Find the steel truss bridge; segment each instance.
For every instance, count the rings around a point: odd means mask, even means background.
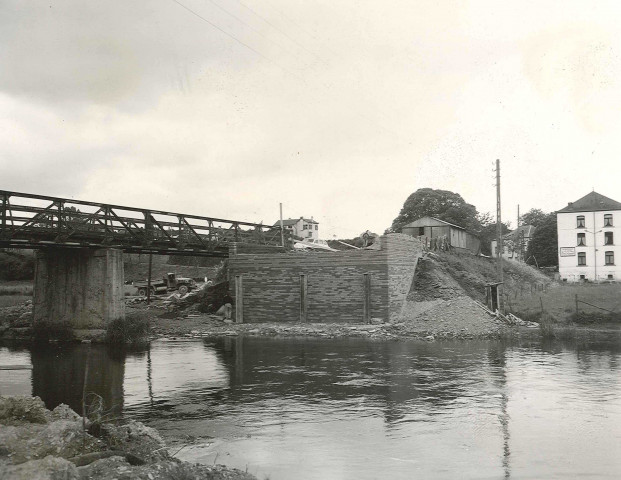
[[[238,221],[160,211],[0,190],[0,248],[27,248],[38,249],[52,247],[75,248],[118,248],[130,253],[170,254],[196,256],[228,256],[230,245],[247,245],[281,247],[281,227]]]

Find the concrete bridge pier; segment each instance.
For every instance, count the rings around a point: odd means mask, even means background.
[[[111,248],[91,249],[50,248],[36,252],[35,275],[33,302],[33,320],[35,324],[44,321],[55,323],[68,323],[74,329],[104,329],[112,320],[125,317],[123,251]]]

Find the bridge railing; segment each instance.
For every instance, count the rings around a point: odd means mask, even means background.
[[[240,221],[107,204],[0,190],[0,247],[14,247],[35,248],[51,244],[66,246],[116,246],[129,251],[152,251],[159,253],[209,254],[226,252],[230,243],[240,243],[281,246],[281,234],[280,227]]]

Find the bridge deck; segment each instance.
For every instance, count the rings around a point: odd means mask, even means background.
[[[75,248],[112,247],[122,249],[126,252],[202,256],[227,256],[230,244],[244,244],[281,247],[281,227],[239,221],[153,210],[0,190],[0,248],[41,248],[52,247]]]

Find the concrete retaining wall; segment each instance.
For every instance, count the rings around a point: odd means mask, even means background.
[[[124,318],[125,314],[124,296],[123,251],[114,249],[82,250],[72,249],[52,248],[36,252],[35,275],[33,302],[33,322],[47,321],[58,323],[69,323],[74,329],[104,329],[108,323],[117,318]]]
[[[363,323],[373,318],[380,318],[386,321],[399,314],[411,285],[417,261],[422,251],[420,241],[406,235],[392,234],[380,238],[380,249],[354,250],[350,251],[266,254],[240,254],[231,256],[229,263],[229,277],[231,284],[231,294],[235,297],[237,320],[249,323],[268,322],[330,322]]]

